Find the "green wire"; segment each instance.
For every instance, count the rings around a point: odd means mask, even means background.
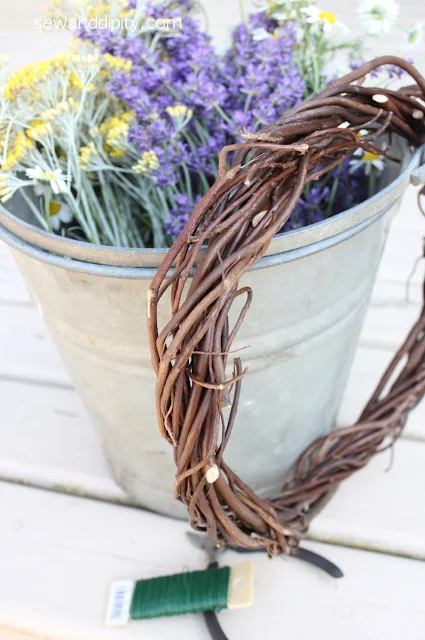
[[[213,610],[218,611],[227,608],[228,589],[230,574],[230,567],[219,568],[161,577],[138,581],[135,586],[130,613],[131,619],[136,620],[203,612]]]

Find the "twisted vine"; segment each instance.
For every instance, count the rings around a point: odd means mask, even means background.
[[[278,496],[262,500],[225,463],[224,454],[235,420],[245,371],[239,357],[234,358],[232,378],[226,378],[226,367],[235,337],[253,300],[249,287],[238,287],[239,280],[265,253],[274,235],[280,231],[294,210],[306,184],[328,172],[360,148],[390,158],[393,133],[403,137],[415,148],[425,142],[425,79],[406,61],[389,55],[374,60],[328,85],[324,91],[283,115],[278,121],[254,134],[244,133],[246,142],[225,147],[220,156],[218,179],[198,205],[156,273],[148,293],[148,326],[152,363],[157,376],[156,401],[159,431],[174,447],[176,471],[175,495],[186,507],[193,528],[207,531],[209,537],[219,545],[266,549],[271,553],[294,553],[310,522],[333,495],[340,482],[365,465],[375,454],[394,443],[401,433],[409,413],[425,394],[425,306],[403,345],[394,358],[355,425],[334,431],[312,443],[300,457]],[[363,80],[372,70],[387,64],[401,67],[415,83],[398,91],[363,86]],[[158,306],[165,293],[172,298],[168,323],[158,327]],[[229,327],[229,311],[237,297],[244,296],[245,302],[234,327]],[[388,141],[383,150],[373,143],[385,133]],[[359,136],[358,131],[366,129],[367,134]]]

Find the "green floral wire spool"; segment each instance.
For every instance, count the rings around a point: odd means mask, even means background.
[[[217,563],[213,561],[206,570],[189,572],[151,578],[137,581],[129,580],[115,581],[111,584],[105,622],[107,626],[125,626],[130,619],[137,620],[210,612],[217,612],[227,608],[232,609],[242,608],[251,606],[253,599],[253,566],[249,561],[236,564],[231,567],[226,566],[219,568]]]
[[[228,607],[228,592],[231,567],[223,567],[204,571],[198,571],[138,581],[135,587],[130,612],[130,618],[136,620],[197,613],[213,610],[220,611]]]

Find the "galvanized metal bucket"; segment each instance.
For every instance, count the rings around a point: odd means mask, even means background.
[[[392,164],[386,171],[381,192],[360,205],[323,222],[274,238],[267,254],[244,279],[254,292],[254,301],[234,348],[247,347],[240,356],[250,371],[244,380],[238,417],[226,455],[227,462],[259,495],[275,495],[300,452],[310,443],[333,427],[390,223],[413,171],[420,165],[421,152],[412,153],[401,141],[398,150],[403,165]],[[148,285],[165,252],[158,250],[130,250],[97,246],[57,237],[39,229],[23,201],[16,196],[8,210],[0,210],[0,235],[12,248],[16,260],[34,296],[57,347],[99,433],[107,459],[118,483],[142,506],[173,516],[185,516],[184,508],[172,498],[175,470],[171,447],[158,435],[154,402],[155,377],[151,369],[146,328],[145,302]]]

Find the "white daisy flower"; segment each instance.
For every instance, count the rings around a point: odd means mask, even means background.
[[[271,35],[266,29],[262,28],[257,28],[253,30],[252,35],[254,41],[261,41],[271,37]]]
[[[361,149],[357,149],[353,157],[350,162],[350,166],[349,173],[351,174],[356,172],[359,168],[363,169],[366,176],[370,175],[372,168],[374,168],[380,172],[384,169],[384,162],[382,156],[368,151],[365,151]]]
[[[67,192],[68,188],[61,169],[57,169],[53,171],[43,171],[40,166],[36,166],[35,168],[26,170],[26,176],[31,179],[43,183],[49,183],[54,193],[58,194],[62,192]]]
[[[272,17],[278,21],[286,21],[296,18],[299,0],[275,0],[260,4],[255,11],[261,12],[266,11],[268,15]]]
[[[369,33],[374,34],[379,34],[390,31],[390,30],[398,18],[400,10],[400,5],[394,0],[362,0],[358,10],[359,19],[365,22]]]
[[[51,225],[53,230],[59,231],[62,224],[68,224],[73,219],[73,215],[72,211],[69,206],[64,203],[56,201],[51,201],[49,205],[49,209]]]
[[[321,26],[325,32],[331,32],[335,27],[347,32],[349,31],[348,27],[337,20],[336,14],[328,11],[324,11],[313,5],[299,10],[306,16],[306,21],[310,24],[317,26]]]

